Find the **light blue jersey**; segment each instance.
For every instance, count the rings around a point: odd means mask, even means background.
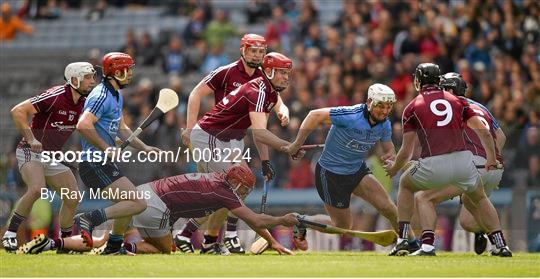
[[[95,115],[98,119],[94,126],[100,137],[110,146],[115,146],[115,140],[118,133],[120,123],[122,115],[123,98],[121,93],[116,91],[112,85],[106,80],[95,87],[87,97],[83,110],[88,111]],[[84,153],[83,151],[82,161],[91,161],[87,151],[94,152],[100,152],[100,149],[91,144],[83,137],[82,138],[81,142]]]
[[[325,169],[337,174],[344,175],[348,175],[356,173],[360,168],[364,162],[370,149],[374,146],[377,141],[387,142],[391,141],[392,130],[390,121],[387,118],[384,122],[371,126],[368,119],[367,104],[360,104],[353,106],[338,107],[330,109],[330,117],[332,125],[326,139],[324,149],[318,163]]]
[[[486,111],[488,113],[493,125],[493,128],[495,131],[499,129],[500,127],[500,126],[496,119],[492,114],[490,110],[488,109],[482,104],[471,99],[467,98],[466,97],[467,101],[471,104],[474,104],[480,107]]]

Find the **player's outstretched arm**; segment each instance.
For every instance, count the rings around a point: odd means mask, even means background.
[[[232,210],[231,211],[234,215],[241,219],[253,229],[262,237],[267,240],[271,247],[279,253],[293,254],[290,250],[282,246],[278,241],[274,239],[268,231],[267,228],[271,228],[275,226],[280,225],[291,227],[299,224],[298,220],[294,214],[288,214],[280,217],[276,217],[264,214],[257,214],[247,207],[243,206]]]
[[[392,177],[395,176],[398,171],[411,159],[414,149],[414,144],[416,140],[417,136],[416,132],[410,131],[403,134],[403,138],[402,145],[396,156],[395,162],[388,160],[384,166],[388,176]]]
[[[16,127],[24,138],[25,138],[30,145],[32,151],[38,153],[42,152],[42,146],[40,142],[35,138],[32,132],[27,119],[38,112],[34,107],[29,98],[13,107],[11,111],[11,115]]]
[[[280,120],[281,126],[285,127],[284,126],[288,125],[290,119],[289,114],[289,110],[287,106],[284,103],[280,95],[278,98],[276,105],[274,106],[274,110],[276,113],[279,120]]]
[[[485,167],[488,171],[497,167],[495,145],[494,140],[490,133],[488,129],[481,121],[480,117],[474,116],[467,120],[467,125],[477,134],[480,139],[483,146],[486,152],[486,160]]]
[[[249,116],[252,124],[251,126],[254,140],[257,142],[264,144],[273,148],[281,151],[281,147],[285,146],[290,143],[281,139],[268,130],[267,129],[267,119],[268,117],[266,113],[262,112],[249,112]]]
[[[189,96],[187,108],[187,118],[186,129],[182,133],[182,141],[184,145],[188,146],[190,142],[189,139],[191,131],[196,124],[198,119],[198,115],[200,110],[200,105],[202,98],[211,94],[215,92],[205,83],[203,79],[191,92]]]
[[[107,150],[110,146],[101,138],[95,129],[94,124],[98,121],[98,117],[89,111],[85,111],[80,117],[76,127],[77,129],[86,140],[98,148],[103,151]]]
[[[300,127],[299,131],[295,140],[292,144],[284,148],[282,150],[291,155],[295,155],[311,133],[316,129],[322,124],[331,124],[330,112],[331,108],[320,108],[322,109],[311,110],[303,121]]]

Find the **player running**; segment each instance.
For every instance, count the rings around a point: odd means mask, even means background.
[[[266,38],[256,34],[245,34],[241,40],[240,47],[240,59],[228,65],[216,69],[202,80],[192,91],[188,100],[187,119],[187,128],[182,133],[182,141],[186,146],[190,146],[190,133],[197,123],[197,119],[199,112],[201,99],[213,93],[214,94],[215,104],[217,104],[226,96],[240,86],[253,79],[262,77],[263,73],[260,67],[267,49]],[[187,252],[195,252],[190,240],[192,235],[207,218],[198,220],[190,219],[183,228],[181,232],[176,238],[176,243],[180,251]],[[231,253],[245,253],[236,234],[238,218],[230,215],[227,220],[227,229],[225,233],[224,243]],[[287,107],[283,102],[280,95],[274,109],[283,126],[289,123],[289,111]],[[223,210],[210,216],[211,227],[221,228],[221,224],[215,224],[223,221],[223,215],[227,213]],[[232,139],[231,145],[243,149],[244,144],[243,139],[237,140]],[[204,166],[199,166],[199,171],[204,172],[208,172]],[[208,235],[214,235],[218,233],[214,231],[208,231]],[[240,152],[239,148],[236,152]]]
[[[66,84],[53,87],[34,97],[17,104],[11,111],[15,125],[23,137],[16,150],[17,161],[21,175],[28,188],[26,192],[17,203],[2,241],[4,248],[9,252],[14,252],[17,248],[17,231],[20,225],[28,216],[34,203],[40,196],[41,189],[48,185],[60,194],[61,189],[67,189],[74,192],[78,189],[76,179],[67,166],[42,160],[41,151],[61,151],[63,146],[75,129],[76,124],[83,109],[85,98],[95,85],[95,71],[92,65],[86,62],[75,62],[66,66],[64,73]],[[63,200],[59,215],[60,219],[61,237],[71,236],[74,215],[79,200],[63,196]],[[28,119],[31,115],[32,119],[31,124],[28,124]]]
[[[148,207],[140,214],[133,217],[132,225],[137,228],[144,241],[140,241],[136,243],[124,243],[124,247],[131,253],[170,253],[172,244],[171,230],[170,226],[179,218],[196,218],[208,215],[220,208],[226,208],[245,222],[270,243],[272,248],[280,254],[293,254],[290,250],[284,247],[269,234],[267,229],[279,225],[290,227],[299,223],[295,215],[291,213],[280,217],[275,217],[263,214],[257,214],[243,204],[242,197],[247,195],[253,189],[255,182],[255,177],[249,168],[243,165],[234,165],[228,169],[226,173],[200,173],[186,174],[165,178],[138,186],[137,190],[148,195]],[[23,253],[35,254],[60,247],[69,248],[75,250],[86,250],[82,241],[71,238],[67,240],[53,240],[41,235],[20,248]],[[221,249],[218,253],[228,253],[228,251]]]
[[[496,244],[499,251],[509,251],[499,255],[504,256],[512,256],[504,240],[496,210],[484,193],[483,187],[479,187],[479,176],[473,161],[473,155],[467,148],[463,135],[464,123],[477,134],[486,153],[485,169],[489,172],[497,166],[495,145],[488,129],[483,125],[481,120],[469,106],[467,101],[439,88],[440,71],[437,65],[430,63],[423,63],[417,66],[414,76],[414,84],[419,93],[407,106],[403,113],[403,142],[394,162],[388,161],[385,168],[389,176],[394,176],[411,158],[415,141],[419,140],[422,148],[421,159],[401,175],[398,196],[398,217],[399,223],[398,242],[389,255],[408,255],[408,237],[411,217],[415,208],[420,214],[420,224],[422,228],[422,248],[410,255],[419,256],[435,256],[434,246],[436,217],[435,206],[442,201],[461,194],[473,204],[475,208],[468,208],[493,236],[499,240]],[[417,200],[415,205],[414,193],[423,190],[426,195],[436,191],[441,192],[438,200],[425,202],[421,199]]]
[[[111,150],[115,145],[117,135],[124,139],[128,138],[132,133],[129,127],[125,124],[122,114],[123,97],[121,90],[129,84],[133,75],[134,60],[127,54],[116,52],[110,52],[103,57],[102,64],[104,77],[102,83],[95,87],[87,98],[82,115],[76,127],[83,136],[82,143],[83,152],[82,161],[79,165],[79,175],[87,187],[99,189],[103,192],[114,193],[122,193],[113,201],[117,203],[104,209],[98,209],[75,216],[75,222],[88,247],[92,247],[92,234],[93,228],[109,219],[115,219],[112,232],[107,243],[106,254],[116,253],[120,251],[124,233],[130,222],[130,217],[145,210],[146,206],[144,199],[136,194],[136,188],[130,180],[124,176],[112,159],[113,154]],[[129,144],[137,149],[148,152],[153,151],[159,151],[159,149],[146,145],[137,138]]]
[[[368,152],[377,142],[381,142],[384,154],[383,159],[395,157],[395,149],[391,139],[391,123],[388,117],[396,100],[393,90],[385,85],[376,83],[369,87],[367,103],[346,107],[337,107],[312,110],[301,124],[299,132],[294,142],[284,149],[290,154],[295,154],[310,134],[322,124],[332,124],[327,136],[324,149],[316,167],[316,185],[319,196],[325,202],[324,206],[334,226],[350,229],[352,225],[351,216],[349,205],[352,193],[370,203],[388,220],[397,231],[397,208],[381,184],[371,173],[365,162]],[[304,250],[307,246],[305,239],[306,232],[305,228],[299,228],[295,233],[294,239],[297,247]]]
[[[502,165],[503,159],[501,152],[507,138],[495,118],[485,106],[470,99],[466,99],[469,103],[470,108],[474,110],[482,122],[489,130],[492,136],[495,140],[496,158]],[[459,217],[460,223],[463,229],[467,231],[475,234],[474,250],[478,254],[482,254],[485,250],[487,246],[487,241],[485,236],[486,228],[481,224],[476,221],[467,208],[474,206],[469,198],[463,196],[462,201],[468,206],[462,206]],[[467,149],[473,153],[473,160],[477,168],[484,165],[486,160],[486,152],[482,145],[480,140],[474,131],[465,124],[465,141]],[[467,88],[467,84],[458,73],[451,72],[446,74],[441,78],[440,85],[443,89],[457,96],[464,97]],[[483,168],[478,169],[485,194],[489,197],[492,191],[497,188],[502,178],[503,168],[487,171]],[[429,194],[422,192],[422,194],[415,196],[416,201],[420,199],[424,202],[440,200],[439,195],[440,192],[435,191]],[[500,250],[495,249],[489,252],[493,255],[501,253],[509,253],[507,249]],[[493,246],[496,246],[497,239],[491,234],[487,237]]]
[[[289,79],[292,69],[292,61],[283,54],[272,52],[264,57],[262,66],[263,76],[250,81],[228,94],[209,112],[195,125],[190,135],[190,141],[193,151],[203,152],[210,149],[212,159],[200,165],[202,172],[218,172],[226,170],[232,162],[223,159],[230,156],[234,158],[242,155],[243,145],[242,139],[246,136],[247,128],[252,127],[254,140],[262,163],[262,169],[266,180],[271,180],[275,174],[274,170],[269,160],[268,145],[278,150],[290,142],[280,139],[267,130],[267,122],[268,114],[278,101],[279,93],[287,88],[289,84]],[[222,219],[217,218],[209,224],[209,230],[206,235],[201,253],[215,250],[212,246],[217,245],[217,237],[222,224],[227,215],[222,212],[217,213]],[[186,245],[187,235],[179,235],[174,239],[181,251],[192,251],[191,243]]]

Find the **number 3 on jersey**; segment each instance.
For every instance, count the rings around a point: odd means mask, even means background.
[[[229,94],[222,99],[224,105],[227,105],[225,104],[229,103],[229,101],[227,97],[228,95],[233,96],[234,96],[239,92],[239,88],[241,87],[239,87],[237,88]]]
[[[435,115],[440,116],[445,116],[445,118],[441,121],[437,121],[437,126],[443,126],[447,125],[451,121],[453,114],[451,105],[447,100],[443,99],[438,99],[431,102],[430,107],[431,110]],[[444,106],[444,110],[439,110],[436,105],[440,105]]]

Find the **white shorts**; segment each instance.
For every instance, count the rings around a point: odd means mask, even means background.
[[[460,151],[451,153],[439,155],[425,158],[421,158],[418,162],[407,170],[415,186],[423,190],[439,188],[447,186],[451,184],[456,186],[467,192],[473,191],[476,187],[479,179],[479,174],[473,161],[473,154],[469,151]]]
[[[190,137],[192,156],[193,160],[197,163],[198,171],[207,173],[210,172],[222,172],[229,168],[233,163],[237,163],[242,156],[244,148],[244,140],[232,140],[228,142],[221,141],[212,135],[201,129],[199,125],[196,125],[192,131]],[[203,156],[206,154],[204,153],[212,155],[210,156]]]
[[[142,238],[153,238],[162,237],[170,233],[170,226],[169,222],[170,218],[170,211],[162,200],[156,195],[149,182],[136,187],[139,192],[150,192],[150,197],[146,200],[147,208],[141,213],[132,217],[132,226],[138,229],[138,230]]]
[[[504,169],[499,169],[488,171],[484,168],[479,168],[478,170],[484,190],[487,196],[490,196],[493,190],[498,189],[500,181],[501,181]],[[473,158],[474,164],[478,166],[483,166],[487,160],[480,156],[474,155]]]
[[[41,159],[41,154],[37,153],[31,151],[31,149],[27,147],[21,148],[16,148],[16,156],[18,164],[19,172],[25,164],[31,161],[39,162],[43,167],[45,176],[53,176],[63,172],[70,171],[68,167],[62,164],[58,163],[56,165],[52,165],[52,162],[43,162]]]

